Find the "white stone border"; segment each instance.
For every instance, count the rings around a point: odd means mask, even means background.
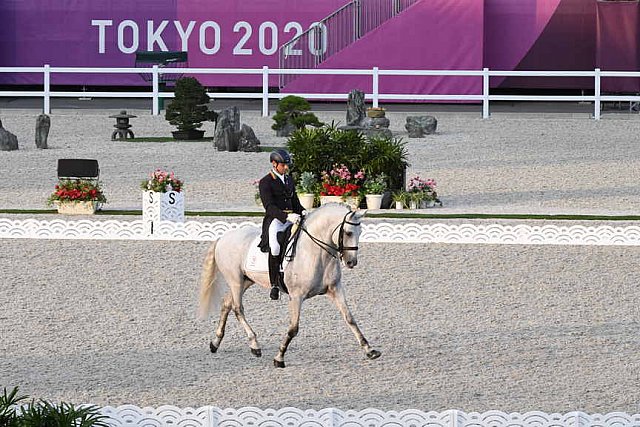
[[[461,224],[374,223],[363,225],[362,242],[433,243],[486,244],[553,245],[593,245],[636,246],[640,245],[640,226],[619,226],[547,225]],[[70,239],[107,240],[160,240],[211,241],[217,239],[229,230],[241,227],[259,227],[259,223],[247,221],[238,223],[219,221],[211,222],[189,221],[181,223],[162,221],[156,226],[153,235],[148,235],[142,220],[125,221],[111,220],[73,220],[59,219],[49,220],[0,218],[0,238]]]
[[[583,412],[557,413],[549,414],[541,412],[511,413],[496,411],[466,413],[458,410],[450,410],[442,412],[423,412],[418,410],[392,411],[386,412],[371,408],[359,411],[330,408],[319,410],[303,410],[289,407],[281,409],[262,409],[251,407],[236,409],[222,409],[211,406],[181,409],[173,406],[163,406],[156,408],[140,408],[131,404],[117,407],[103,407],[100,412],[110,418],[105,420],[111,427],[152,426],[187,426],[191,427],[244,426],[309,426],[337,427],[341,426],[358,427],[386,426],[473,427],[640,427],[640,414],[631,415],[621,412],[614,412],[606,414],[588,414]]]

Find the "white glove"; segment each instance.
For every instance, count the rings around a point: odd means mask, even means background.
[[[307,216],[308,212],[307,210],[303,210],[301,213],[302,216],[305,217]]]
[[[293,224],[297,224],[298,223],[300,219],[300,215],[295,213],[289,213],[287,216],[287,221],[293,223]]]

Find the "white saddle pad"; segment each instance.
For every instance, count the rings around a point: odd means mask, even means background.
[[[262,273],[268,273],[268,253],[261,251],[259,247],[260,239],[260,235],[252,241],[245,259],[244,266],[245,271],[257,272]],[[283,262],[283,269],[286,268],[289,261],[286,256]],[[288,248],[289,249],[291,242]]]

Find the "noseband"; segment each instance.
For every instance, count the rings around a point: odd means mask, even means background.
[[[356,213],[353,211],[348,211],[339,225],[334,228],[331,234],[332,241],[329,244],[311,235],[305,227],[301,228],[311,239],[315,243],[336,259],[342,258],[345,250],[358,250],[358,246],[344,246],[344,228],[345,224],[356,226],[361,226],[360,222],[357,223],[349,221],[349,218],[353,216]],[[333,236],[339,229],[338,242],[338,246],[333,246]],[[336,252],[334,254],[330,249]]]

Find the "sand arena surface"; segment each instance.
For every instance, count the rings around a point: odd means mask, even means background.
[[[251,357],[245,336],[234,317],[230,317],[225,338],[217,355],[208,352],[208,341],[215,322],[195,319],[198,278],[207,243],[185,242],[25,240],[0,239],[0,386],[18,385],[31,396],[79,403],[235,407],[362,408],[483,411],[610,412],[639,413],[640,346],[639,273],[640,249],[635,247],[361,244],[360,265],[343,275],[351,308],[367,339],[383,354],[379,360],[367,361],[336,309],[322,296],[304,303],[299,336],[291,343],[284,370],[273,369],[271,361],[286,331],[288,319],[285,301],[269,302],[267,291],[254,286],[245,296],[246,313],[263,348],[263,359]],[[436,212],[553,213],[639,213],[638,177],[640,120],[636,116],[592,121],[585,116],[521,117],[502,115],[483,122],[476,114],[437,114],[439,134],[408,141],[410,172],[437,179],[445,207]],[[42,208],[56,181],[56,158],[98,158],[110,209],[141,209],[139,182],[155,167],[170,168],[186,181],[187,210],[254,209],[252,180],[267,172],[268,153],[218,153],[210,143],[135,143],[110,141],[114,111],[63,111],[53,114],[48,150],[37,150],[33,141],[36,111],[3,110],[0,114],[4,127],[20,137],[20,151],[0,153],[0,208]],[[138,136],[165,135],[172,129],[163,119],[137,110],[133,129]],[[283,145],[269,128],[271,121],[252,111],[242,113],[241,120],[254,128],[263,145]],[[404,115],[390,113],[392,130],[403,137]],[[344,113],[319,112],[321,120],[344,120]]]

